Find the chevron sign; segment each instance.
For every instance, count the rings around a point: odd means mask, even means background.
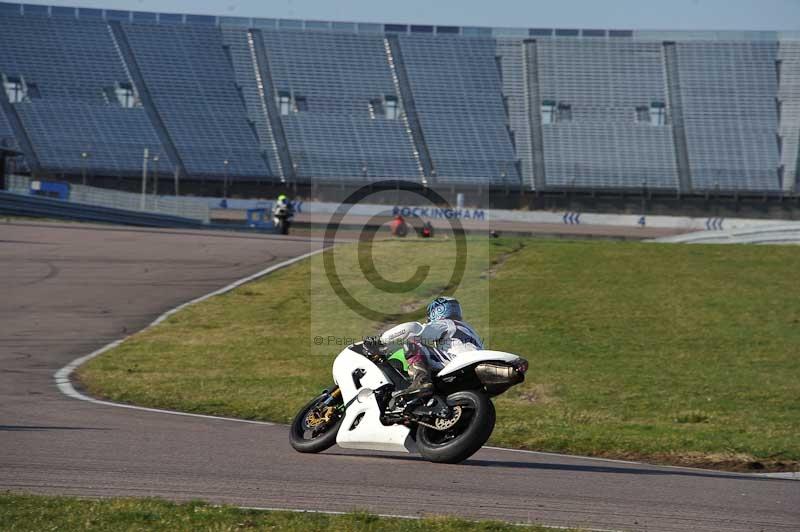
[[[563,224],[580,224],[580,219],[581,213],[567,212],[562,216]]]
[[[724,218],[719,218],[713,217],[715,218],[707,218],[705,225],[707,230],[722,230],[723,226]]]

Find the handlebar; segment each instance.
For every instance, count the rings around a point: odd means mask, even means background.
[[[382,359],[386,357],[384,350],[385,347],[382,343],[378,337],[366,337],[362,343],[365,351],[370,356]]]

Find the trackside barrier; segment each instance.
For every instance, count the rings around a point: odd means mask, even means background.
[[[97,222],[149,227],[186,228],[210,228],[210,226],[197,220],[168,215],[132,211],[82,204],[44,197],[17,194],[0,190],[0,214],[15,216],[54,218],[90,222]]]
[[[665,237],[652,240],[652,242],[669,243],[731,244],[800,244],[800,222],[788,222],[778,223],[774,222],[770,225],[728,230],[715,230],[701,231],[688,234]]]
[[[25,176],[9,175],[6,178],[6,189],[8,192],[12,192],[20,194],[30,194],[30,184],[32,180],[31,178]]]
[[[739,229],[772,225],[778,221],[771,219],[765,219],[688,217],[659,215],[583,213],[568,211],[536,211],[446,207],[374,204],[359,203],[348,208],[348,215],[370,217],[387,213],[400,214],[405,217],[419,217],[426,220],[447,219],[458,219],[467,224],[473,221],[490,222],[511,222],[541,224],[594,225],[632,227],[666,228],[690,231],[701,231],[707,229]],[[294,203],[296,213],[311,214],[333,214],[341,207],[340,203],[330,202],[298,201]],[[237,210],[245,210],[262,206],[264,199],[227,199],[226,204],[228,209]],[[221,198],[202,197],[208,204],[211,209],[219,209]]]
[[[141,194],[126,192],[72,184],[69,201],[80,203],[126,210],[140,211],[141,201]],[[145,196],[144,211],[156,214],[161,214],[193,219],[207,223],[210,219],[210,212],[206,202],[199,202],[190,197],[158,196],[149,194]]]
[[[46,192],[52,191],[59,185],[65,189],[66,193],[59,196],[64,200],[87,205],[142,212],[141,205],[142,197],[140,193],[134,193],[77,184],[56,183],[43,180],[36,180],[23,176],[7,176],[7,191],[29,195],[33,194],[38,195],[52,196],[54,194],[39,194],[39,191]],[[193,219],[208,223],[210,219],[210,211],[207,200],[190,197],[181,197],[147,194],[145,198],[144,211],[156,214],[161,214]]]
[[[427,220],[456,218],[467,223],[471,221],[532,223],[619,226],[681,229],[686,231],[723,230],[735,230],[766,227],[784,222],[772,219],[758,219],[705,217],[701,218],[658,215],[583,213],[568,211],[532,211],[468,208],[440,208],[428,206],[370,204],[356,204],[349,209],[349,214],[355,216],[373,216],[386,213],[401,214],[406,217],[417,216]],[[209,221],[211,210],[220,209],[223,199],[218,197],[181,197],[148,195],[146,209],[187,218],[193,218]],[[140,195],[72,184],[70,195],[72,200],[94,204],[102,196],[104,206],[139,211]],[[331,202],[292,201],[296,213],[315,214],[334,214],[342,204]],[[226,210],[244,210],[271,207],[272,200],[258,199],[234,199],[228,198],[224,200]],[[29,194],[30,178],[12,175],[6,178],[8,191]],[[81,196],[82,190],[91,189],[92,194]],[[227,224],[227,229],[234,228]]]

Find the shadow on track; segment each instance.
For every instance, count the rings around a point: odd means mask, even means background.
[[[734,480],[767,481],[786,480],[732,472],[719,472],[685,469],[676,466],[668,469],[664,466],[653,465],[654,470],[633,465],[628,467],[535,462],[496,460],[469,459],[455,467],[481,467],[565,471],[592,473],[667,476],[680,476],[710,478],[722,478]],[[360,457],[377,459],[410,461],[422,464],[429,463],[420,457],[402,455],[396,456],[360,454],[352,454],[329,452],[325,455],[348,457]],[[439,464],[428,464],[432,466],[442,466]],[[443,467],[453,467],[448,464]]]

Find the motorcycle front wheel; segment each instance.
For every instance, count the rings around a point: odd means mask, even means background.
[[[326,392],[315,398],[302,408],[295,417],[290,427],[290,444],[296,451],[304,453],[317,453],[325,450],[336,444],[336,437],[344,416],[341,407],[343,403],[337,387],[332,393]],[[327,405],[322,404],[333,395],[336,397]]]
[[[494,407],[487,395],[480,392],[470,391],[461,391],[447,396],[447,403],[455,410],[460,409],[457,419],[453,425],[443,430],[439,430],[419,425],[416,434],[416,441],[419,452],[426,459],[432,462],[447,463],[459,463],[467,459],[480,449],[489,438],[494,428],[495,418]]]

